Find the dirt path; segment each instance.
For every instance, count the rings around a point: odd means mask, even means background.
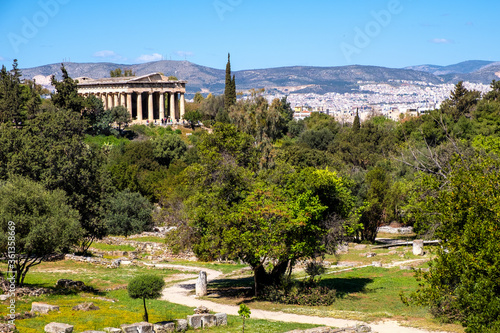
[[[370,326],[373,332],[384,333],[424,333],[429,331],[414,328],[401,326],[396,321],[387,321],[375,323],[366,323],[359,321],[335,318],[290,314],[288,313],[251,309],[251,318],[277,321],[290,322],[321,325],[333,327],[344,327],[355,326],[362,323]],[[195,289],[196,279],[182,282],[170,287],[164,289],[162,295],[162,300],[195,308],[202,305],[215,312],[223,312],[229,315],[238,315],[239,306],[220,304],[206,300],[200,300],[194,295],[189,295],[190,291]],[[213,281],[223,274],[218,271],[203,268],[178,265],[163,264],[165,265],[154,265],[158,268],[169,268],[188,271],[194,271],[198,272],[202,270],[206,272],[208,281]],[[442,332],[431,331],[435,333],[446,333]]]

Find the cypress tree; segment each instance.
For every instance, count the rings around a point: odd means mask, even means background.
[[[233,75],[231,83],[231,105],[237,104],[236,103],[236,90],[235,75]]]
[[[355,132],[359,131],[360,127],[360,120],[358,112],[358,108],[356,111],[356,115],[353,122],[353,127],[352,127]]]
[[[233,105],[235,100],[236,95],[234,92],[234,98],[233,95],[233,91],[235,91],[235,85],[233,89],[234,82],[231,76],[230,54],[228,52],[228,61],[226,67],[225,85],[224,98],[224,108],[226,112],[228,112],[231,105]]]

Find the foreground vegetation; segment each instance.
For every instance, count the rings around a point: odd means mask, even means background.
[[[256,90],[249,99],[236,99],[236,82],[227,65],[226,96],[195,96],[195,102],[187,105],[186,117],[192,129],[135,125],[123,130],[131,120],[125,109],[104,110],[102,102],[94,97],[84,98],[78,95],[76,84],[62,66],[63,81],[52,80],[56,90],[48,101],[40,98],[41,88],[32,82],[20,82],[21,74],[15,61],[11,72],[2,68],[0,79],[0,251],[11,269],[17,270],[16,284],[27,283],[35,267],[55,253],[72,251],[88,252],[93,242],[109,234],[126,236],[149,230],[155,225],[177,227],[165,240],[173,251],[192,250],[201,261],[232,260],[250,265],[253,277],[251,293],[259,297],[274,289],[286,294],[294,284],[290,278],[297,263],[329,256],[344,241],[374,243],[379,225],[393,223],[413,226],[417,236],[442,240],[428,271],[419,275],[422,283],[415,291],[408,290],[402,298],[405,303],[426,306],[437,318],[460,323],[470,332],[500,329],[499,257],[500,171],[500,82],[492,82],[491,91],[483,95],[467,88],[460,82],[440,109],[415,118],[404,114],[397,123],[375,114],[362,123],[357,114],[352,124],[340,124],[332,117],[317,113],[302,121],[293,120],[293,112],[285,97],[270,103]],[[9,242],[15,242],[17,256],[9,257]],[[207,130],[193,126],[200,118],[211,129]]]

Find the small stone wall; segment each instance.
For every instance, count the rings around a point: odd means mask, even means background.
[[[377,232],[395,234],[409,234],[413,233],[413,227],[398,227],[396,228],[388,226],[382,226],[377,229]]]
[[[160,333],[185,332],[188,328],[197,329],[202,329],[215,326],[227,326],[227,314],[223,313],[218,313],[216,314],[196,314],[191,316],[187,316],[187,319],[179,319],[171,321],[158,322],[153,324],[145,322],[141,322],[132,324],[122,324],[119,328],[107,327],[100,331],[86,331],[82,333],[112,333]],[[73,325],[62,323],[51,322],[45,326],[44,331],[48,333],[73,333]]]

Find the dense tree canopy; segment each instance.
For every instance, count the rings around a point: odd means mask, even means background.
[[[31,267],[47,259],[50,255],[64,253],[77,243],[82,234],[77,211],[68,205],[65,193],[61,190],[48,191],[41,184],[25,178],[14,176],[10,180],[0,182],[0,252],[2,256],[9,259],[8,263],[12,271],[16,271],[16,285],[23,285],[25,277]]]

